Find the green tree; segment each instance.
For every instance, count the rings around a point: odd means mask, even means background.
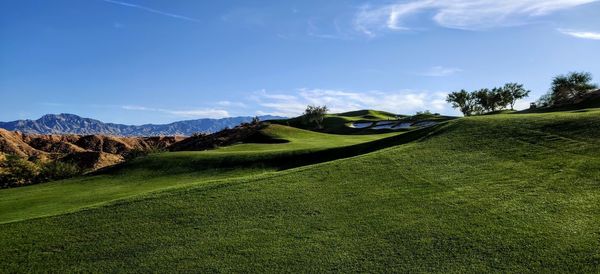
[[[494,106],[494,111],[497,110],[501,110],[507,108],[511,101],[511,96],[509,92],[502,87],[496,87],[492,88],[490,96]]]
[[[535,105],[538,107],[549,107],[553,105],[554,103],[552,92],[547,92],[547,93],[543,95],[536,101]]]
[[[517,100],[522,99],[529,96],[530,90],[525,89],[523,84],[513,83],[506,83],[502,88],[502,93],[506,103],[509,105],[511,110],[514,110],[514,106]]]
[[[591,83],[592,79],[592,75],[587,72],[571,72],[566,75],[558,75],[553,79],[551,89],[552,105],[570,104],[575,102],[580,99],[586,94],[597,88],[597,85]]]
[[[324,118],[328,111],[328,110],[327,106],[316,106],[308,105],[303,115],[304,121],[307,123],[315,123],[319,129],[323,128],[322,123]]]
[[[507,96],[502,88],[495,88],[491,89],[485,88],[473,92],[473,96],[477,104],[480,108],[482,112],[492,112],[506,108],[508,104],[508,100]]]
[[[485,112],[494,111],[495,109],[495,103],[493,102],[492,91],[489,89],[485,88],[474,91],[472,94],[475,99],[476,104],[481,107],[482,111]]]
[[[446,101],[451,104],[453,108],[457,108],[462,112],[464,116],[471,116],[476,110],[476,102],[474,96],[470,93],[463,89],[459,91],[452,92],[447,96]]]

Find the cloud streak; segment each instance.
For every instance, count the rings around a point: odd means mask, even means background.
[[[434,66],[429,69],[429,70],[422,74],[423,76],[436,77],[443,77],[452,75],[463,71],[463,70],[459,68],[449,67],[438,66]]]
[[[102,0],[102,1],[113,4],[128,7],[137,9],[152,13],[161,15],[181,20],[189,21],[194,22],[199,22],[199,20],[197,19],[181,15],[167,12],[151,8],[144,6],[139,5],[120,1],[112,0]]]
[[[413,16],[427,12],[426,14],[432,14],[431,20],[438,25],[447,28],[471,30],[476,30],[525,24],[530,22],[536,18],[558,11],[598,1],[597,0],[483,0],[414,0],[406,2],[375,6],[363,6],[355,16],[354,24],[356,30],[369,36],[373,36],[382,31],[399,31],[413,29],[405,22]]]
[[[571,36],[576,38],[585,39],[596,40],[600,40],[600,33],[598,32],[581,31],[564,29],[558,29],[559,32],[563,34]]]
[[[446,94],[440,92],[436,93],[426,92],[407,91],[385,92],[376,91],[360,92],[326,89],[307,89],[303,88],[297,90],[294,94],[270,93],[264,90],[255,93],[253,97],[257,104],[264,109],[257,114],[268,114],[291,117],[300,115],[308,105],[327,105],[331,112],[342,112],[363,109],[373,109],[384,110],[396,113],[409,113],[428,109],[434,111],[439,111],[446,110],[447,106],[445,99]]]

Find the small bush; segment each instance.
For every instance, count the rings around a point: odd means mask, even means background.
[[[82,173],[82,171],[76,164],[68,162],[52,161],[46,163],[42,165],[40,172],[37,178],[37,182],[43,182],[62,179],[73,177],[78,175]]]
[[[2,162],[1,165],[2,172],[0,172],[0,187],[8,187],[25,185],[35,183],[37,178],[40,173],[40,167],[36,164],[16,156],[7,156],[5,161]]]
[[[62,179],[73,177],[79,175],[83,172],[76,164],[57,161],[49,161],[45,162],[39,161],[30,161],[26,159],[11,155],[10,155],[6,157],[6,159],[0,162],[0,188],[14,187],[27,185]]]

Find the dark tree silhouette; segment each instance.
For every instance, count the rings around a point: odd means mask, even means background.
[[[552,82],[550,100],[549,105],[556,105],[571,104],[576,102],[586,94],[597,88],[597,85],[591,83],[592,79],[592,75],[587,72],[571,72],[566,75],[559,75],[554,78]]]
[[[505,104],[509,104],[511,110],[514,110],[514,106],[517,100],[522,99],[529,96],[530,90],[525,89],[523,85],[524,84],[512,83],[506,83],[502,88],[501,94],[502,92],[503,96],[504,100],[505,98]]]
[[[328,110],[327,106],[316,106],[308,105],[303,115],[303,117],[306,123],[315,123],[319,129],[323,128],[322,123],[324,118],[328,111]]]
[[[464,116],[471,116],[476,110],[476,103],[475,99],[472,94],[463,89],[459,91],[453,92],[449,94],[446,99],[447,102],[452,104],[453,108],[457,108],[462,112]]]

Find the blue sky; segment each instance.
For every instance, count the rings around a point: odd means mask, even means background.
[[[68,112],[105,121],[131,124],[162,123],[186,119],[265,114],[298,115],[307,104],[326,104],[334,111],[372,108],[407,114],[426,109],[447,114],[458,114],[442,100],[448,91],[492,87],[516,80],[532,90],[531,98],[521,103],[522,107],[546,92],[553,76],[571,71],[589,71],[600,81],[600,1],[588,0],[475,0],[370,1],[348,0],[227,1],[163,0],[0,0],[0,121],[35,118],[47,113]]]

